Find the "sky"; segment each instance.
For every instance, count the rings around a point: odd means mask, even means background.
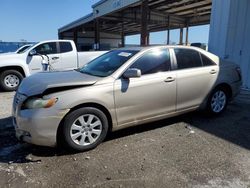
[[[100,0],[0,0],[0,41],[13,42],[24,40],[31,42],[35,42],[45,40],[58,39],[58,28],[63,26],[92,12],[92,5]],[[190,28],[189,33],[189,42],[200,42],[207,43],[208,41],[209,26],[208,25],[202,26]],[[150,44],[162,44],[166,43],[167,34],[166,31],[161,32],[150,33]],[[139,44],[140,36],[136,35],[137,36],[132,36],[126,37],[126,44]],[[172,30],[170,37],[170,41],[175,42],[179,42],[179,30]],[[185,31],[184,34],[185,37]]]

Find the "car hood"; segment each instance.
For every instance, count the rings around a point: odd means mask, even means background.
[[[97,77],[85,74],[75,71],[63,71],[61,72],[45,72],[37,73],[28,77],[23,80],[18,89],[18,92],[27,96],[31,96],[43,94],[50,90],[50,91],[54,90],[55,93],[56,89],[61,91],[66,90],[70,88],[71,89],[79,87],[82,87],[95,84],[95,83],[102,78],[98,77]]]
[[[11,55],[11,54],[15,54],[15,52],[6,52],[4,53],[0,53],[0,56]]]
[[[0,63],[7,60],[12,59],[16,59],[20,57],[21,56],[23,56],[21,54],[11,53],[2,53],[4,54],[0,54]]]

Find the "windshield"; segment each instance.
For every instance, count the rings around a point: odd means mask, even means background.
[[[18,52],[16,53],[20,54],[25,52],[32,48],[35,44],[38,44],[36,43],[34,44],[32,44],[24,49],[18,50]]]
[[[105,77],[109,76],[113,73],[127,61],[137,53],[140,51],[130,50],[113,50],[99,57],[98,57],[89,63],[87,64],[82,68],[80,70],[81,73],[89,74],[95,76],[101,77]]]
[[[27,46],[24,46],[18,49],[17,52],[17,53],[21,53],[25,51],[26,49],[30,47],[30,45],[25,45]]]

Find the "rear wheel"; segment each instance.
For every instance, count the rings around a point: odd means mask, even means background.
[[[228,102],[229,98],[229,94],[227,90],[226,89],[222,87],[217,87],[219,88],[214,89],[209,98],[207,105],[207,110],[209,114],[216,115],[220,114],[226,109]]]
[[[108,130],[108,121],[106,116],[103,112],[98,109],[91,107],[85,107],[74,111],[67,115],[63,124],[62,130],[64,141],[67,147],[73,150],[80,151],[84,151],[89,150],[94,148],[102,142],[105,138],[107,134]]]
[[[17,89],[21,82],[23,78],[23,75],[19,72],[15,70],[5,70],[7,71],[3,71],[0,75],[0,84],[1,88],[5,91],[13,91],[17,90]]]

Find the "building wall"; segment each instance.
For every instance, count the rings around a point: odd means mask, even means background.
[[[242,71],[243,75],[243,87],[250,88],[250,20],[249,22],[250,14],[250,0],[213,0],[212,13],[211,18],[209,40],[209,51],[215,54],[224,59],[230,60],[236,63],[241,66]]]
[[[114,48],[118,48],[121,43],[121,36],[119,35],[107,33],[100,32],[100,45],[101,49],[99,50],[109,50]],[[84,51],[93,50],[93,45],[95,42],[94,36],[94,32],[85,32],[87,33],[78,32],[77,37],[78,35],[77,43],[78,51]],[[67,32],[69,33],[65,33],[63,37],[64,39],[73,40],[73,32]]]

